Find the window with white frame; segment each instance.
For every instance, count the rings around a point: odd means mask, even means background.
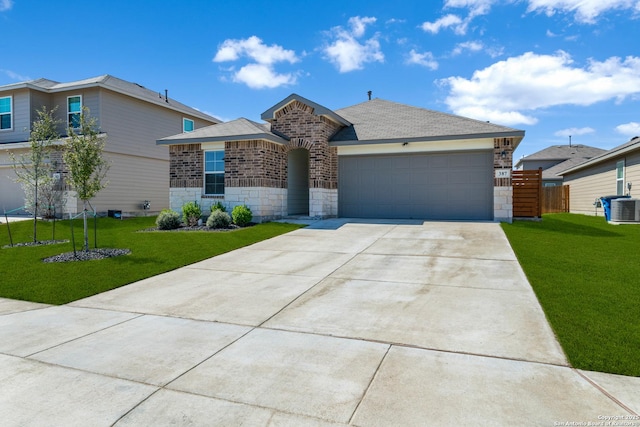
[[[183,119],[183,133],[195,131],[194,130],[194,121],[190,119],[184,118]]]
[[[82,99],[81,95],[67,97],[67,109],[68,121],[67,123],[69,128],[78,129],[80,126],[80,118],[82,111]]]
[[[205,151],[204,156],[205,189],[204,190],[205,195],[224,195],[224,150],[218,151]]]
[[[616,179],[617,195],[624,195],[624,168],[625,164],[624,160],[623,160],[616,162]]]
[[[12,129],[12,99],[11,95],[6,97],[0,97],[0,130],[8,130]]]

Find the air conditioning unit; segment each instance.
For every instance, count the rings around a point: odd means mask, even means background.
[[[640,222],[640,199],[620,198],[622,199],[615,199],[611,201],[611,222]]]

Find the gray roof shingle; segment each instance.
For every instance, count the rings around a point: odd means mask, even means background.
[[[595,147],[578,144],[576,145],[557,145],[551,146],[530,155],[523,157],[520,161],[535,160],[563,160],[577,157],[580,158],[591,158],[603,154],[606,150]]]
[[[202,142],[225,141],[233,141],[253,139],[264,139],[283,144],[287,141],[271,132],[269,123],[260,124],[244,118],[240,118],[235,120],[198,129],[192,132],[184,133],[163,138],[157,141],[158,144],[195,143]]]
[[[334,111],[353,125],[343,128],[334,135],[331,142],[346,142],[355,141],[362,142],[410,140],[436,140],[485,136],[524,136],[524,131],[473,119],[388,101],[376,98],[353,106]]]
[[[167,102],[163,94],[148,89],[136,83],[132,83],[107,74],[101,76],[75,81],[62,83],[42,78],[29,81],[0,86],[0,91],[21,88],[28,88],[38,90],[45,92],[57,92],[84,88],[89,87],[103,87],[119,93],[174,110],[215,123],[219,123],[219,120],[194,108],[190,107],[171,98]]]

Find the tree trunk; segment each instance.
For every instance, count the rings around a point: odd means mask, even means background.
[[[37,223],[38,201],[38,184],[37,177],[35,182],[34,201],[33,223],[33,242],[36,243],[37,241]]]
[[[83,203],[83,218],[84,240],[84,246],[83,250],[87,251],[89,250],[88,231],[87,210],[87,203],[85,200]]]

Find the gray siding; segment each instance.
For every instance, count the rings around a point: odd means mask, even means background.
[[[121,210],[125,212],[135,212],[139,214],[142,212],[142,202],[148,199],[151,203],[151,211],[156,212],[169,207],[169,176],[166,162],[156,159],[144,159],[134,156],[110,153],[106,156],[110,162],[110,169],[108,175],[108,186],[104,189],[91,201],[91,205],[99,212],[104,212],[108,210]],[[80,201],[77,206],[81,209]]]
[[[61,135],[67,135],[67,97],[71,96],[82,95],[82,107],[88,107],[90,111],[90,116],[98,118],[98,126],[101,126],[100,119],[100,115],[99,88],[87,88],[89,89],[73,90],[51,94],[51,103],[52,107],[58,106],[56,116],[61,122],[58,130]]]
[[[3,93],[2,96],[13,96],[13,126],[11,130],[4,130],[0,131],[0,143],[15,142],[21,142],[29,140],[30,120],[30,108],[29,91],[25,89]]]
[[[632,182],[631,196],[640,197],[640,149],[637,152],[614,158],[603,163],[576,172],[571,174],[565,175],[564,180],[565,185],[570,185],[570,209],[572,213],[577,213],[590,215],[594,215],[596,211],[593,204],[596,199],[603,196],[611,195],[615,195],[617,191],[616,180],[616,163],[624,158],[625,162],[625,187],[627,182]],[[602,209],[598,209],[598,215],[603,215]]]

